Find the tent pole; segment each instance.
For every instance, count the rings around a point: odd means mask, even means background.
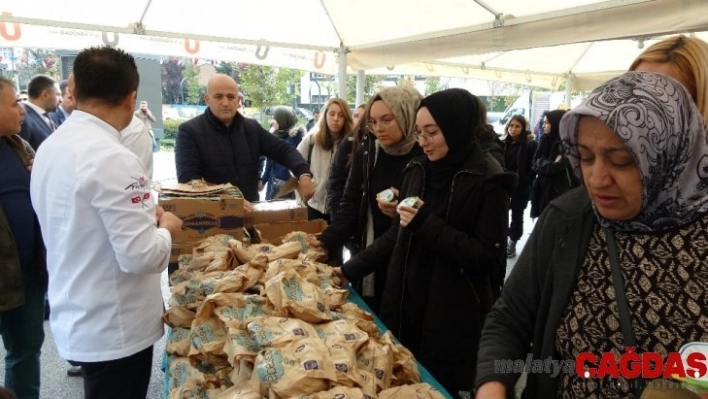
[[[360,105],[360,104],[364,103],[365,87],[365,82],[366,76],[364,70],[358,70],[357,73],[356,97],[356,106]]]
[[[146,4],[140,19],[139,22],[142,25],[144,19],[146,14],[151,6],[152,0],[148,0]]]
[[[570,109],[571,103],[571,98],[573,87],[573,82],[574,74],[570,73],[566,75],[565,96],[565,103]]]
[[[346,50],[343,46],[339,48],[338,56],[338,75],[339,93],[338,97],[347,100],[347,87],[346,83],[347,79],[347,54]]]

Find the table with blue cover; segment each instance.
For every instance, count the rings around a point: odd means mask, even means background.
[[[382,322],[371,310],[358,293],[349,285],[348,290],[349,290],[348,301],[357,305],[374,316],[374,321],[383,335],[388,329]],[[439,391],[444,396],[447,398],[453,398],[430,373],[424,366],[417,362],[422,383],[423,382],[429,384]],[[169,385],[169,379],[167,353],[165,352],[162,366],[165,376],[163,390],[163,397],[166,399],[169,394],[168,389]],[[171,330],[168,329],[168,341]]]

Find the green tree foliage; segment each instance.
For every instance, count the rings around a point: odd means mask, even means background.
[[[290,104],[297,105],[300,97],[300,81],[304,73],[303,71],[286,68],[279,68],[276,80],[276,84],[278,88],[279,100],[279,104]]]
[[[164,136],[160,141],[160,146],[162,150],[167,151],[174,151],[174,148],[179,125],[184,122],[181,120],[168,119],[163,121]]]
[[[180,84],[183,77],[184,65],[178,58],[166,58],[161,61],[162,93],[163,102],[167,104],[175,104],[182,103],[181,85]]]
[[[261,107],[275,105],[292,105],[294,99],[299,96],[299,82],[303,72],[297,70],[248,64],[240,75],[241,81],[241,90],[244,94],[251,102],[253,107]]]
[[[383,76],[377,75],[365,75],[364,96],[364,102],[365,102],[372,97],[383,87]],[[356,87],[357,80],[356,75],[349,75],[347,78],[347,100],[349,104],[356,104]]]
[[[233,62],[226,62],[222,61],[217,65],[215,67],[217,73],[225,74],[231,76],[236,82],[241,83],[240,75],[241,69],[240,71],[239,63]]]
[[[488,81],[489,92],[490,94],[487,98],[487,107],[489,112],[502,112],[506,110],[506,108],[514,102],[521,92],[523,86],[502,82],[492,81]],[[502,95],[502,93],[512,93],[510,94]]]
[[[194,64],[193,60],[187,58],[184,63],[184,67],[183,76],[185,80],[183,85],[184,89],[184,104],[196,105],[200,104],[201,100],[202,89],[199,83],[199,77],[200,71],[199,67]]]
[[[254,107],[262,107],[276,103],[276,85],[277,71],[273,67],[248,64],[241,75],[241,90],[250,100]]]
[[[446,87],[445,86],[441,84],[440,77],[428,77],[425,81],[425,94],[426,96],[431,94],[445,89]]]
[[[20,57],[19,61],[16,65],[18,78],[20,87],[24,89],[33,76],[40,74],[47,75],[57,80],[60,80],[59,67],[59,59],[53,50],[33,49],[26,48],[24,56]]]

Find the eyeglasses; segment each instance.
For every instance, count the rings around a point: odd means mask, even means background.
[[[382,130],[386,130],[395,120],[394,119],[390,119],[388,120],[370,121],[367,125],[367,129],[372,133],[374,133],[378,125]]]
[[[416,130],[413,131],[414,135],[415,134],[418,141],[422,141],[425,144],[432,144],[435,138],[441,131],[439,128],[438,130],[431,132],[423,132]]]

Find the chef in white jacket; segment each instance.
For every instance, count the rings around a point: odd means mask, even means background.
[[[47,250],[47,266],[49,274],[48,298],[52,306],[50,322],[59,355],[83,367],[85,398],[145,398],[151,373],[153,344],[164,334],[161,319],[163,304],[160,289],[160,273],[167,267],[173,235],[181,228],[181,219],[156,207],[146,170],[136,155],[121,145],[119,132],[128,126],[132,119],[139,79],[133,57],[117,49],[102,47],[83,50],[74,62],[74,97],[78,105],[73,114],[43,145],[34,162],[31,185],[31,199],[39,220]]]

